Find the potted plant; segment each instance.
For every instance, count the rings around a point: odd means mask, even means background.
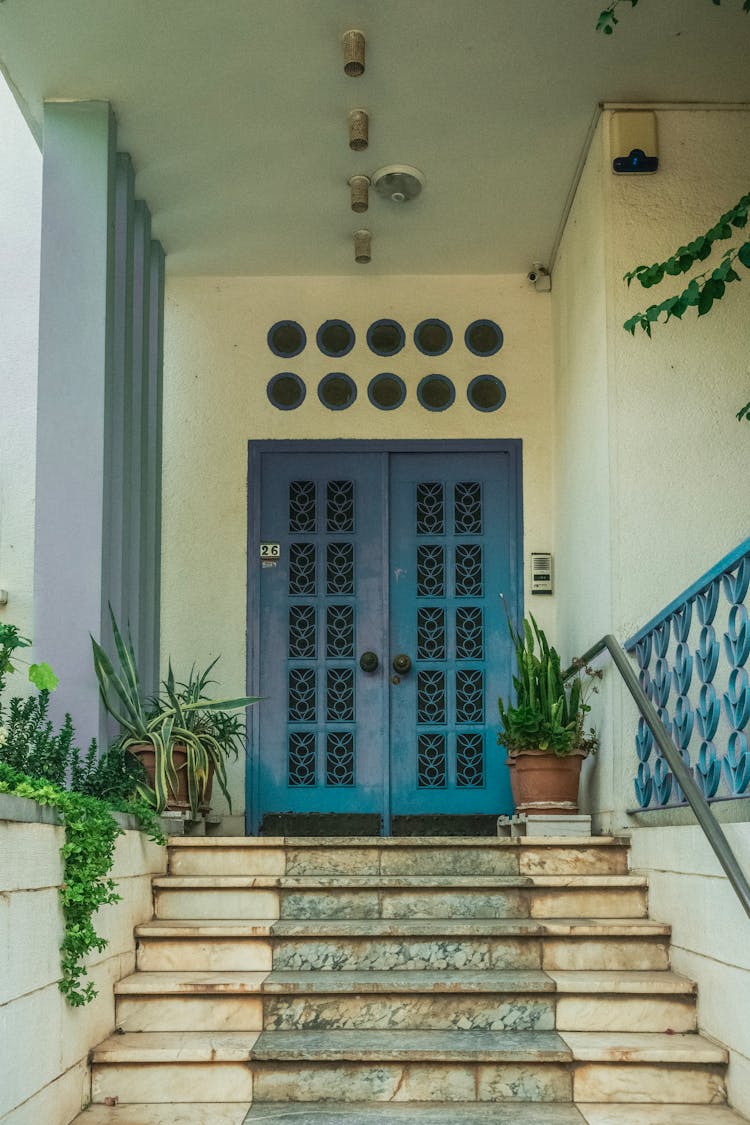
[[[256,702],[256,696],[214,700],[204,695],[215,661],[202,673],[196,674],[194,666],[187,682],[177,682],[170,663],[162,694],[150,697],[143,696],[131,637],[123,638],[110,608],[113,632],[119,665],[118,672],[99,643],[91,636],[95,670],[104,707],[120,726],[120,734],[114,745],[135,754],[144,765],[152,788],[147,794],[158,813],[170,808],[190,809],[194,819],[207,804],[214,775],[231,808],[231,800],[226,781],[226,758],[236,756],[244,744],[245,726],[237,712]]]
[[[520,631],[514,627],[506,606],[508,627],[516,658],[518,674],[513,677],[515,701],[498,699],[501,727],[497,742],[506,749],[514,803],[518,812],[547,815],[574,814],[578,811],[578,790],[582,760],[598,748],[598,737],[594,729],[585,730],[585,719],[591,708],[587,701],[589,694],[598,690],[594,682],[602,677],[602,671],[580,665],[577,674],[564,681],[559,657],[532,615],[524,619]]]

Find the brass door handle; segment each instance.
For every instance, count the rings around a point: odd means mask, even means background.
[[[367,673],[374,673],[379,668],[379,662],[377,654],[371,651],[364,652],[359,660],[360,668]]]
[[[399,654],[393,658],[393,668],[396,673],[400,675],[408,673],[412,666],[412,662],[409,656],[405,654]]]

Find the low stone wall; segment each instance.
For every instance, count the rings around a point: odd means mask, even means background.
[[[53,812],[29,801],[0,794],[0,1125],[69,1125],[89,1096],[88,1054],[91,1048],[112,1033],[114,1026],[113,983],[133,971],[135,959],[133,927],[152,916],[151,876],[166,869],[166,849],[148,841],[144,834],[130,829],[118,839],[113,870],[122,902],[102,908],[95,920],[97,932],[109,941],[106,949],[89,960],[89,976],[100,994],[91,1004],[73,1010],[58,990],[59,948],[63,935],[63,918],[57,890],[63,878],[60,851],[65,835]]]
[[[699,983],[698,1021],[701,1032],[717,1040],[730,1049],[728,1092],[730,1104],[748,1117],[750,1112],[750,922],[698,825],[634,828],[632,835],[632,868],[649,876],[650,917],[672,924],[672,968]],[[722,825],[730,844],[746,874],[750,874],[750,823]]]

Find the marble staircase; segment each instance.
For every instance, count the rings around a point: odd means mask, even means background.
[[[695,986],[669,970],[669,928],[648,918],[646,882],[629,871],[625,839],[525,839],[360,839],[176,838],[170,842],[168,875],[154,879],[154,920],[137,928],[137,971],[116,985],[117,1032],[92,1052],[92,1105],[78,1120],[81,1125],[230,1125],[281,1120],[291,1125],[484,1123],[626,1125],[728,1125],[742,1120],[724,1105],[725,1050],[697,1034]]]

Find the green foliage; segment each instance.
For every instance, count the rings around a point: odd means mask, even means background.
[[[607,35],[612,35],[619,21],[615,14],[616,10],[621,2],[626,2],[626,0],[612,0],[608,7],[601,12],[597,20],[596,29]],[[750,12],[750,0],[743,0],[742,8],[746,12]],[[631,7],[635,7],[640,0],[629,0]],[[722,0],[712,0],[713,6],[720,6]]]
[[[634,315],[625,322],[624,328],[633,334],[639,327],[651,337],[652,325],[658,321],[661,314],[665,313],[664,324],[672,318],[681,319],[688,308],[695,307],[699,317],[707,314],[715,302],[723,297],[728,285],[741,279],[735,268],[738,263],[750,270],[750,240],[725,250],[718,266],[694,277],[681,292]],[[742,229],[747,225],[750,206],[750,194],[746,194],[707,231],[686,245],[680,247],[667,259],[649,266],[641,265],[623,275],[629,286],[635,279],[645,289],[661,283],[665,276],[675,277],[688,272],[696,263],[709,257],[716,242],[730,238],[736,229]]]
[[[115,748],[102,756],[98,756],[96,739],[92,741],[84,755],[75,743],[75,732],[69,713],[65,717],[63,726],[57,731],[48,716],[49,692],[43,692],[26,698],[14,697],[5,704],[0,700],[0,761],[32,778],[46,780],[53,784],[87,795],[109,800],[126,800],[132,798],[144,780],[142,767],[133,756]]]
[[[505,605],[508,629],[515,652],[518,674],[514,676],[515,703],[498,699],[501,725],[498,741],[510,754],[527,749],[540,749],[564,758],[578,748],[591,753],[599,744],[594,731],[584,733],[584,720],[591,706],[585,701],[593,679],[601,677],[601,672],[586,668],[581,670],[588,677],[586,682],[578,674],[566,683],[563,679],[559,655],[531,615],[523,621],[522,630],[516,630]]]
[[[725,250],[719,266],[696,276],[681,292],[630,317],[623,327],[633,335],[639,327],[651,338],[653,325],[665,313],[664,324],[672,318],[681,319],[688,308],[696,307],[698,317],[708,314],[715,303],[725,296],[727,285],[741,279],[734,266],[739,263],[750,270],[750,240]],[[705,260],[710,254],[714,242],[732,237],[732,227],[740,229],[746,227],[750,194],[746,194],[730,211],[726,213],[705,233],[686,246],[681,247],[666,261],[647,266],[639,266],[625,275],[628,286],[635,277],[646,288],[659,283],[665,275],[676,276],[687,272],[696,262]],[[618,22],[615,12],[622,0],[613,0],[598,16],[596,29],[611,36]],[[737,421],[750,421],[750,401],[737,412]],[[743,0],[742,11],[750,13],[750,0]],[[713,6],[720,6],[722,0],[712,0]],[[631,7],[635,7],[639,0],[630,0]]]
[[[81,1006],[92,1000],[97,994],[92,982],[84,979],[88,976],[84,961],[90,953],[103,951],[108,943],[94,930],[93,917],[102,906],[120,901],[114,880],[110,877],[116,840],[123,830],[113,817],[111,807],[99,799],[66,790],[45,780],[32,778],[0,761],[0,791],[32,799],[57,811],[65,827],[65,842],[61,850],[64,867],[63,883],[58,890],[65,921],[65,930],[61,950],[61,977],[59,988],[71,1006]],[[163,843],[164,839],[153,816],[138,805],[120,801],[118,810],[132,812],[157,842]]]
[[[170,664],[162,695],[145,699],[142,691],[135,653],[130,635],[123,637],[110,607],[110,614],[118,664],[117,672],[100,644],[92,637],[94,665],[103,704],[120,726],[121,733],[114,746],[123,750],[147,744],[154,749],[155,767],[154,788],[148,795],[159,813],[167,807],[170,795],[178,790],[178,778],[173,756],[175,745],[185,746],[187,754],[186,770],[191,811],[195,818],[204,799],[210,768],[214,768],[217,782],[231,807],[226,777],[226,757],[237,753],[245,733],[244,724],[232,721],[231,712],[243,709],[259,700],[253,696],[211,700],[204,694],[215,659],[203,673],[197,674],[194,666],[187,682],[177,682]]]
[[[16,671],[15,662],[29,663],[15,655],[17,650],[31,647],[31,640],[20,635],[17,627],[0,621],[0,693],[4,688],[7,675]],[[57,678],[49,665],[45,663],[35,663],[29,665],[28,672],[29,681],[40,690],[50,691],[55,690],[58,683]]]

